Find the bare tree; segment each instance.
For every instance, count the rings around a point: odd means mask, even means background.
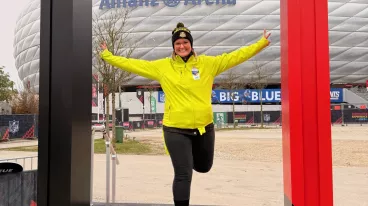
[[[28,85],[25,87],[22,88],[24,89],[19,89],[19,93],[14,93],[11,98],[10,103],[12,109],[12,113],[15,114],[38,114],[39,112],[39,95],[36,93],[34,88]]]
[[[103,13],[94,13],[93,26],[93,68],[98,72],[101,85],[104,89],[107,104],[106,111],[106,128],[109,129],[109,123],[110,99],[109,94],[111,94],[112,110],[112,135],[113,145],[116,141],[115,120],[116,120],[115,109],[115,91],[121,86],[127,83],[136,76],[136,75],[121,69],[116,68],[107,63],[100,58],[100,43],[105,42],[109,51],[118,56],[124,56],[128,58],[131,56],[136,46],[134,42],[132,42],[126,28],[127,21],[131,10],[129,8],[125,9],[113,9]],[[110,135],[109,131],[107,135]]]
[[[259,63],[255,61],[254,66],[254,70],[249,74],[250,78],[250,86],[253,88],[258,90],[259,98],[260,102],[261,122],[261,128],[264,128],[263,107],[262,90],[267,87],[268,84],[271,76],[269,73],[267,68],[260,65]]]
[[[229,90],[232,103],[232,109],[234,124],[234,128],[236,127],[235,122],[235,108],[236,96],[240,97],[236,90],[241,89],[243,89],[246,84],[245,82],[246,82],[242,74],[237,73],[233,70],[230,70],[222,75],[224,76],[220,78],[218,83],[219,87],[218,88]]]

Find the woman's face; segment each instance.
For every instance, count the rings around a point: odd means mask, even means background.
[[[182,57],[185,57],[189,55],[192,50],[191,45],[189,40],[185,39],[179,39],[174,42],[174,50],[176,54]]]

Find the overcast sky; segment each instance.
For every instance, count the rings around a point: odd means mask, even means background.
[[[25,7],[30,0],[13,0],[7,1],[1,0],[0,15],[0,24],[1,28],[0,33],[0,44],[2,48],[0,51],[0,65],[6,67],[5,72],[9,73],[11,79],[17,84],[21,83],[20,79],[19,79],[17,71],[15,67],[15,61],[13,55],[13,51],[14,51],[13,47],[14,29],[15,29],[16,21],[20,13]]]

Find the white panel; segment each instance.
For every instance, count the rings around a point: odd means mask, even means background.
[[[271,31],[271,45],[255,57],[232,69],[245,75],[250,73],[255,69],[251,66],[253,61],[264,62],[272,74],[272,80],[276,83],[280,83],[280,0],[237,0],[235,5],[224,5],[220,4],[206,5],[184,5],[184,0],[175,8],[165,6],[162,0],[159,0],[159,6],[140,7],[134,8],[125,26],[125,30],[131,33],[124,52],[135,42],[137,46],[131,57],[150,60],[160,58],[170,57],[172,51],[171,32],[178,22],[183,22],[192,32],[194,39],[194,48],[198,54],[217,55],[235,50],[242,46],[248,45],[260,39],[264,28]],[[368,0],[329,0],[329,30],[331,83],[343,83],[347,81],[365,83],[363,76],[367,74],[368,50]],[[40,7],[40,0],[31,0],[24,7],[17,20],[14,35],[14,49],[13,54],[20,79],[25,83],[29,82],[38,90],[39,79]],[[112,10],[99,10],[100,0],[91,0],[93,4],[93,11],[99,19],[108,19]],[[134,85],[147,84],[150,80],[136,76],[128,85]]]

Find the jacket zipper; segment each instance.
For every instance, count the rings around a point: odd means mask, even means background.
[[[180,76],[182,80],[183,77],[183,69],[180,70]],[[186,63],[185,66],[186,68]]]
[[[194,106],[192,106],[192,110],[193,118],[192,123],[193,121],[193,128],[195,128],[195,115]],[[187,63],[183,64],[186,66],[184,68],[186,71],[187,67]]]

